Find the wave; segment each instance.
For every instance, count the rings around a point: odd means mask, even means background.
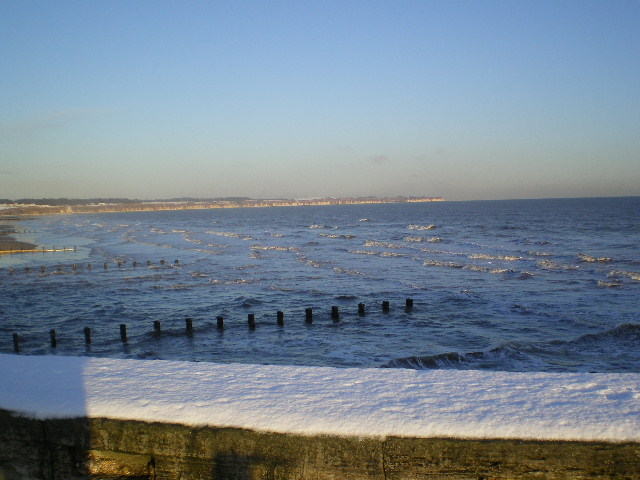
[[[640,281],[640,272],[628,271],[614,270],[608,274],[608,277],[612,278],[621,277],[626,277],[632,280],[636,281]]]
[[[378,252],[373,251],[359,250],[347,250],[348,253],[366,255],[378,255]]]
[[[213,231],[206,231],[205,233],[218,236],[222,236],[232,238],[239,238],[245,240],[253,240],[253,237],[243,234],[233,232]]]
[[[563,264],[549,260],[541,260],[536,263],[539,268],[550,270],[576,270],[580,267],[576,265],[569,265]]]
[[[430,225],[421,225],[411,224],[406,228],[413,230],[431,230],[437,228],[437,226],[432,224]]]
[[[466,265],[449,262],[444,262],[428,259],[423,262],[424,267],[425,266],[436,266],[440,267],[441,266],[453,268],[464,268],[465,266]]]
[[[440,369],[468,369],[514,371],[561,371],[568,372],[591,371],[607,371],[640,372],[640,361],[636,353],[640,345],[640,324],[626,323],[598,333],[583,335],[573,340],[558,340],[546,342],[528,343],[509,342],[489,350],[463,353],[451,352],[421,356],[411,356],[394,359],[382,365],[381,368]]]
[[[613,261],[614,260],[610,257],[596,257],[590,256],[586,254],[580,253],[579,252],[577,256],[580,261],[587,262],[591,262],[589,263],[595,262],[604,263]]]
[[[475,253],[468,256],[471,259],[494,260],[514,261],[523,260],[523,257],[506,255],[498,255],[478,254]]]
[[[329,238],[334,238],[349,239],[357,237],[355,235],[347,234],[339,235],[341,234],[339,234],[320,233],[317,235]]]
[[[286,251],[295,251],[298,250],[294,247],[269,246],[256,245],[252,245],[250,248],[253,250],[259,250]]]
[[[406,247],[404,245],[389,242],[377,241],[372,240],[368,240],[362,245],[365,247],[379,247],[395,249],[401,249]]]

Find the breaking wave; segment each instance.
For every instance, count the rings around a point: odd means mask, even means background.
[[[411,356],[394,359],[382,365],[383,368],[436,369],[457,369],[519,371],[561,371],[565,372],[602,371],[602,363],[617,371],[637,371],[640,361],[636,353],[640,345],[640,324],[627,323],[599,333],[582,335],[576,339],[567,341],[559,340],[546,342],[528,343],[509,342],[489,350],[463,353],[453,352],[422,356]]]

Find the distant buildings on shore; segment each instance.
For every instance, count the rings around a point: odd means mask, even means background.
[[[145,201],[122,199],[112,199],[116,201],[95,201],[104,199],[71,200],[67,199],[30,199],[29,203],[8,203],[0,204],[0,211],[2,215],[21,214],[39,215],[45,214],[86,213],[141,211],[227,208],[270,207],[287,207],[321,205],[375,204],[388,203],[407,203],[440,202],[445,200],[441,197],[428,197],[398,196],[396,197],[333,197],[302,199],[260,199],[238,198],[196,199],[186,199]]]

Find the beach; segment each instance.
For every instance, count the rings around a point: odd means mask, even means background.
[[[36,245],[32,243],[16,240],[13,235],[17,233],[13,224],[4,222],[20,219],[13,217],[9,218],[0,218],[0,243],[0,254],[28,250],[32,250],[36,248]]]

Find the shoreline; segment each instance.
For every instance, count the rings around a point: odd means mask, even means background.
[[[0,224],[0,254],[15,253],[31,252],[36,250],[37,245],[32,243],[16,240],[13,235],[17,233],[13,225],[9,224]]]
[[[173,202],[169,201],[128,203],[63,205],[25,205],[4,209],[4,215],[0,214],[0,218],[5,215],[16,217],[30,215],[72,214],[77,213],[116,213],[120,212],[196,210],[205,209],[234,208],[258,208],[342,205],[383,204],[418,203],[444,202],[443,197],[390,197],[372,198],[365,197],[361,198],[325,198],[305,200],[286,199],[274,200],[251,200],[187,201]]]

